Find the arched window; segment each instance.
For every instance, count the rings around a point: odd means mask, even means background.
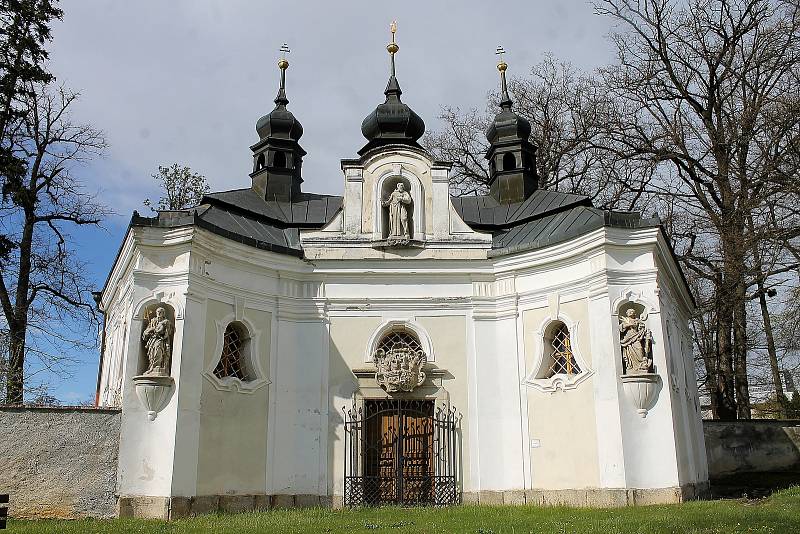
[[[549,351],[549,363],[544,378],[550,378],[556,375],[562,374],[571,376],[579,374],[581,371],[577,363],[573,352],[569,329],[563,322],[558,321],[552,324],[548,330],[548,334],[545,339],[548,345],[545,349]]]
[[[391,331],[384,336],[376,349],[389,353],[394,349],[407,349],[414,352],[422,350],[421,345],[416,335],[407,329],[403,328],[398,328]]]
[[[512,170],[516,168],[516,159],[514,153],[506,153],[503,157],[503,170]]]
[[[264,168],[265,164],[265,157],[263,153],[261,153],[257,158],[256,165],[254,171],[258,171]]]
[[[274,155],[273,166],[277,168],[286,168],[287,164],[286,163],[286,154],[283,152],[276,152]]]
[[[213,372],[216,377],[221,379],[228,377],[236,378],[244,382],[252,378],[248,372],[245,352],[246,346],[249,341],[245,329],[242,325],[232,322],[226,328],[224,335],[221,355],[218,363]]]

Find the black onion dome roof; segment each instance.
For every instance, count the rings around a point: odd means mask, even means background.
[[[500,103],[501,107],[501,111],[496,115],[494,120],[489,126],[486,132],[487,139],[490,143],[494,143],[500,140],[517,139],[528,140],[531,132],[531,125],[526,119],[518,115],[512,111],[512,102],[507,93],[503,93],[503,99]]]
[[[364,119],[361,127],[362,133],[368,141],[367,145],[358,152],[362,154],[373,147],[391,143],[408,144],[419,147],[417,140],[425,133],[425,125],[423,119],[418,115],[407,105],[401,102],[400,97],[402,92],[396,77],[392,75],[385,90],[386,100]]]
[[[262,140],[268,137],[299,140],[303,133],[302,125],[286,107],[289,101],[285,94],[285,90],[281,87],[275,100],[276,107],[268,114],[260,118],[256,124],[256,131]]]

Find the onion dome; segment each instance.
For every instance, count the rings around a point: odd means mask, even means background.
[[[495,143],[502,140],[508,140],[512,139],[523,140],[528,140],[531,132],[531,125],[526,119],[518,115],[512,111],[512,101],[508,93],[505,73],[507,69],[507,64],[502,60],[498,65],[498,69],[501,74],[501,99],[500,103],[501,111],[496,115],[494,120],[487,129],[486,136],[489,143]]]
[[[485,156],[489,163],[489,193],[502,204],[512,204],[524,201],[538,188],[535,152],[536,148],[529,140],[531,126],[529,122],[512,111],[512,102],[508,94],[506,76],[507,65],[502,57],[505,52],[502,47],[498,47],[497,52],[501,58],[497,66],[501,79],[501,92],[500,111],[487,129],[486,136],[489,142],[489,147]]]
[[[285,72],[288,67],[288,61],[283,57],[279,62],[279,67],[281,71],[280,87],[277,95],[274,101],[276,106],[270,113],[260,118],[256,124],[256,130],[261,139],[265,139],[269,137],[286,139],[290,139],[295,141],[299,140],[303,133],[302,125],[286,107],[289,101],[286,96],[285,87]]]
[[[386,100],[364,119],[361,127],[362,133],[369,142],[358,152],[362,155],[372,148],[388,144],[406,144],[419,147],[418,140],[425,132],[424,120],[407,105],[400,101],[401,90],[395,74],[395,53],[400,49],[395,40],[396,24],[392,22],[392,42],[386,47],[391,57],[391,73],[385,92]]]

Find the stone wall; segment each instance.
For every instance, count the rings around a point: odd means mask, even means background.
[[[704,426],[709,473],[711,479],[732,475],[750,473],[788,471],[800,472],[800,421],[781,421],[759,420],[729,422],[706,420]]]
[[[0,406],[0,493],[10,493],[9,515],[16,518],[43,517],[75,518],[82,517],[113,517],[116,512],[116,491],[118,448],[121,415],[119,411],[86,407],[14,407]]]

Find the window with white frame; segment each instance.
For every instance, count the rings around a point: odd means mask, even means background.
[[[216,377],[221,379],[229,377],[236,378],[243,382],[253,379],[248,369],[248,360],[247,350],[249,347],[249,340],[246,328],[242,325],[236,322],[232,322],[227,325],[224,333],[221,353],[220,358],[213,372]]]
[[[560,319],[548,320],[542,325],[540,330],[534,333],[538,342],[535,349],[539,354],[534,360],[534,367],[527,376],[524,383],[542,392],[552,393],[559,389],[564,391],[576,388],[594,373],[578,349],[576,338],[579,324],[566,319]]]

